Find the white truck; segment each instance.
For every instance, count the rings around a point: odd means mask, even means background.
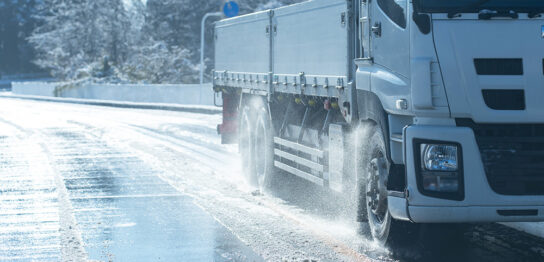
[[[224,120],[218,127],[224,143],[239,143],[246,173],[251,182],[264,188],[276,182],[275,174],[280,171],[297,176],[332,190],[355,196],[358,203],[358,219],[369,224],[373,238],[382,242],[404,236],[407,225],[430,223],[463,223],[529,221],[544,221],[544,1],[534,0],[315,0],[220,21],[215,26],[215,68],[213,72],[214,89],[223,95]]]

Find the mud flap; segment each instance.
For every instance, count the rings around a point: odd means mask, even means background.
[[[223,120],[222,124],[218,125],[217,130],[221,137],[222,144],[234,144],[238,142],[238,115],[239,97],[241,97],[237,94],[231,94],[223,92],[222,94],[223,100]]]
[[[344,182],[345,184],[344,174],[346,173],[347,169],[346,161],[349,155],[346,151],[347,147],[346,142],[346,136],[349,132],[349,127],[346,125],[331,124],[329,127],[329,187],[333,190],[339,192],[344,192]]]

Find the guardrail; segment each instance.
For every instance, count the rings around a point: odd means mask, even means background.
[[[214,92],[211,84],[205,84],[201,86],[197,84],[187,84],[151,85],[129,84],[107,84],[85,83],[58,83],[36,82],[12,82],[12,94],[53,97],[72,98],[130,102],[143,103],[165,103],[189,105],[214,105]]]
[[[12,82],[11,85],[12,93],[20,95],[29,95],[40,96],[55,97],[55,90],[59,83],[37,82]]]

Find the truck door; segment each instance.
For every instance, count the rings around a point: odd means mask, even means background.
[[[363,0],[363,2],[369,2],[369,10],[371,15],[370,24],[371,35],[370,42],[371,47],[370,54],[373,58],[375,63],[403,76],[408,77],[410,72],[409,69],[409,43],[408,12],[408,0],[381,0],[373,1]]]

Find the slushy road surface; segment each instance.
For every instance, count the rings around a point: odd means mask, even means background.
[[[215,125],[221,122],[220,116],[176,112],[113,108],[0,98],[0,261],[9,261],[295,261],[544,261],[544,240],[501,225],[479,225],[472,228],[460,239],[444,237],[430,241],[422,239],[409,245],[387,248],[378,246],[357,233],[358,225],[351,222],[344,199],[296,178],[284,177],[282,185],[264,194],[246,184],[240,171],[237,147],[220,145]]]

